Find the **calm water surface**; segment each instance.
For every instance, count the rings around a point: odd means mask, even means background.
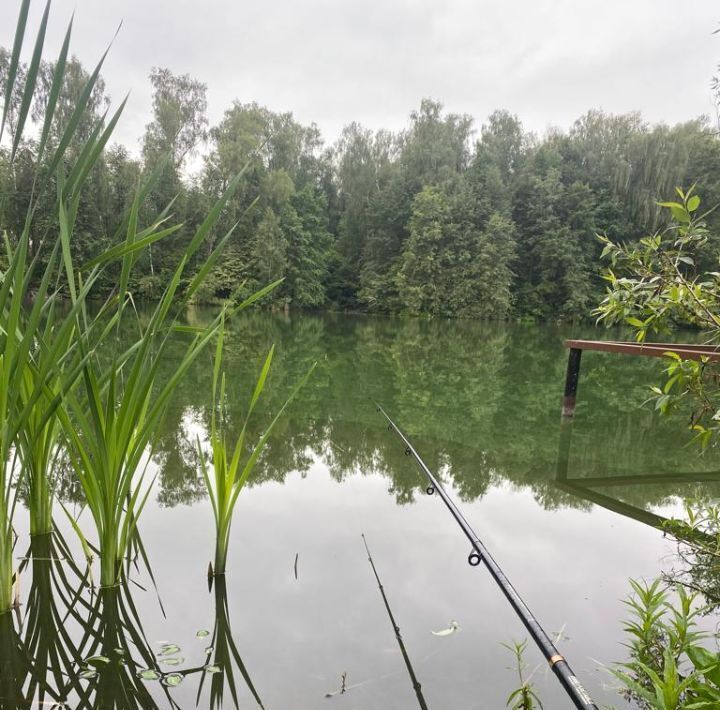
[[[562,439],[559,413],[566,357],[562,339],[571,336],[618,337],[605,332],[547,327],[357,317],[255,314],[234,321],[228,339],[227,368],[233,424],[238,427],[264,352],[275,342],[276,354],[266,405],[254,424],[256,437],[300,376],[317,360],[319,367],[275,432],[252,482],[237,503],[226,580],[209,591],[205,572],[213,552],[213,521],[194,452],[196,437],[206,437],[211,371],[210,353],[178,391],[152,456],[155,490],[139,526],[157,592],[141,556],[128,588],[91,595],[74,573],[70,561],[48,563],[46,557],[82,556],[58,513],[71,550],[62,550],[60,542],[33,541],[37,559],[23,568],[21,614],[0,616],[0,693],[4,707],[28,707],[27,697],[77,707],[263,708],[277,710],[430,708],[434,710],[501,708],[516,683],[510,654],[500,645],[527,635],[485,569],[467,565],[468,544],[437,496],[424,495],[425,482],[372,403],[381,402],[442,480],[547,631],[558,635],[558,645],[598,703],[622,705],[605,665],[624,659],[621,628],[628,577],[652,577],[675,562],[673,545],[651,526],[653,516],[678,514],[684,497],[715,497],[720,487],[700,474],[720,469],[720,462],[689,449],[681,420],[658,420],[643,403],[649,383],[659,381],[659,362],[591,352],[584,356],[576,419]],[[525,660],[547,708],[571,708],[540,654],[530,645]],[[409,672],[362,542],[364,532],[413,671]],[[78,679],[82,659],[99,654],[97,676]],[[23,512],[19,512],[18,556],[30,546]],[[178,645],[175,665],[158,660],[163,643]],[[62,486],[65,503],[78,512],[71,484]],[[143,669],[155,670],[165,681],[136,676]],[[454,634],[437,636],[453,619],[460,627]],[[189,320],[202,322],[208,314],[193,310]]]

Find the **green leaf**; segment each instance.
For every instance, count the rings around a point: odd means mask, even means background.
[[[159,659],[160,662],[166,665],[171,665],[173,666],[180,665],[184,662],[184,658],[179,656],[172,656],[174,657],[160,658]]]
[[[46,4],[40,24],[32,57],[28,68],[25,86],[18,115],[18,120],[11,153],[10,162],[13,162],[22,137],[23,130],[35,92],[35,87],[39,70],[48,22],[50,6],[50,0],[48,0]]]
[[[22,0],[19,13],[9,68],[5,88],[2,118],[0,122],[0,139],[2,139],[3,134],[8,112],[11,104],[11,100],[16,78],[20,55],[24,39],[30,4],[30,0]]]
[[[98,665],[103,665],[109,663],[110,659],[108,657],[100,655],[96,655],[85,659],[85,663],[89,664]]]
[[[49,135],[54,116],[56,105],[63,83],[73,24],[73,18],[71,18],[65,36],[58,59],[55,65],[51,87],[46,108],[43,126],[40,140],[38,148],[37,158],[38,162],[42,159]]]
[[[700,646],[692,645],[686,649],[687,656],[693,664],[697,671],[716,686],[720,689],[720,656],[711,652]]]

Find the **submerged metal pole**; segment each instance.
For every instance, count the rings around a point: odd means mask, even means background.
[[[409,441],[380,405],[376,406],[387,420],[389,429],[394,430],[405,446],[405,455],[412,456],[428,478],[430,484],[426,490],[428,494],[438,493],[472,545],[472,550],[468,558],[469,565],[476,566],[484,561],[491,575],[521,620],[575,706],[581,710],[599,710],[570,667],[524,602],[458,508],[442,487]]]
[[[562,417],[573,417],[575,411],[577,391],[582,353],[582,349],[576,348],[570,348],[568,358],[564,396],[563,400]]]

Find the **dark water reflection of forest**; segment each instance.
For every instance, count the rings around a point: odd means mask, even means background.
[[[473,501],[502,481],[529,488],[544,507],[584,505],[555,486],[560,427],[559,406],[567,354],[562,341],[568,337],[617,338],[617,333],[586,328],[521,325],[467,321],[333,316],[254,314],[236,319],[227,338],[226,368],[229,380],[230,422],[240,427],[249,393],[264,354],[274,342],[276,351],[265,408],[254,422],[258,432],[314,360],[320,365],[274,434],[253,479],[254,486],[268,480],[281,481],[290,471],[306,472],[316,459],[322,460],[332,477],[341,482],[347,475],[382,472],[400,504],[411,501],[425,487],[376,412],[374,402],[379,402],[414,440],[431,468],[443,471],[465,501]],[[569,470],[573,478],[707,471],[713,468],[713,455],[697,456],[684,424],[687,411],[669,419],[657,416],[650,407],[641,406],[648,396],[650,384],[662,381],[660,360],[589,352],[584,358]],[[209,355],[181,385],[164,426],[156,455],[161,470],[159,499],[166,505],[193,501],[204,493],[195,458],[195,437],[206,429],[212,370]],[[623,483],[623,495],[636,504],[658,504],[678,490],[675,481],[670,486]],[[190,320],[204,321],[205,311],[190,312]]]

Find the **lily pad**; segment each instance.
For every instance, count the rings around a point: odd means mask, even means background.
[[[204,667],[204,670],[209,673],[220,673],[222,669],[217,665],[208,665]]]
[[[175,644],[164,644],[160,650],[160,655],[168,656],[173,655],[177,653],[181,650],[179,646]]]
[[[198,638],[203,638],[209,636],[209,631],[205,629],[202,629],[197,631],[196,636]]]
[[[214,647],[212,646],[210,646],[205,649],[205,654],[208,655],[212,654],[213,650],[214,652]]]
[[[171,665],[176,666],[181,664],[184,662],[184,658],[179,656],[175,656],[167,658],[159,658],[160,662],[166,665]]]
[[[160,674],[156,671],[148,668],[149,669],[144,669],[137,673],[138,677],[144,680],[157,680],[160,678]]]
[[[97,655],[88,658],[83,662],[95,665],[107,664],[110,660],[107,656]]]
[[[94,669],[89,668],[82,670],[79,674],[80,679],[91,679],[96,677],[99,673]]]
[[[182,674],[176,673],[171,673],[162,678],[162,683],[168,686],[173,687],[178,686],[182,682],[183,678]]]

